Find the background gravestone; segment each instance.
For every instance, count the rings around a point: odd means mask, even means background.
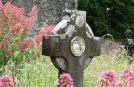
[[[31,10],[34,5],[38,6],[38,17],[35,22],[33,27],[28,33],[29,36],[33,36],[33,35],[37,34],[37,33],[41,27],[42,27],[46,24],[51,25],[55,25],[60,22],[60,21],[62,17],[62,11],[65,9],[72,10],[77,9],[77,0],[2,0],[3,4],[4,4],[8,1],[9,1],[14,4],[18,6],[19,7],[24,7],[25,9],[25,15],[27,15]]]

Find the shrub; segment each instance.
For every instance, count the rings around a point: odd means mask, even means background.
[[[0,67],[7,64],[8,61],[10,60],[14,61],[16,65],[22,62],[22,60],[24,60],[28,61],[32,58],[34,58],[33,54],[34,53],[27,49],[29,49],[27,41],[25,39],[27,32],[32,26],[34,22],[34,20],[37,16],[38,11],[37,6],[35,6],[33,7],[31,12],[26,17],[24,14],[25,9],[24,8],[20,8],[12,4],[8,1],[5,5],[2,4],[2,0],[0,0],[0,57],[1,55],[0,61]],[[2,73],[1,70],[0,73]]]

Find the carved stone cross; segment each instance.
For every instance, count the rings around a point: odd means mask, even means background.
[[[54,65],[59,71],[59,75],[63,73],[69,73],[73,79],[74,83],[74,87],[83,87],[83,74],[84,70],[89,64],[94,56],[96,56],[100,55],[100,51],[101,45],[100,47],[101,39],[98,37],[94,37],[92,30],[86,22],[86,12],[84,11],[69,10],[65,10],[63,13],[63,20],[60,22],[58,24],[54,29],[51,36],[43,36],[42,54],[50,57]]]

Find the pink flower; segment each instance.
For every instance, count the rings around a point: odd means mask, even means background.
[[[9,14],[13,6],[8,0],[4,6],[4,12],[5,14]]]
[[[44,35],[51,35],[53,30],[53,29],[56,27],[52,25],[52,26],[45,25],[44,28]]]
[[[123,70],[123,71],[120,76],[121,78],[125,78],[125,79],[129,76],[132,71],[133,70],[131,70],[127,68],[128,69]]]
[[[4,30],[5,29],[0,28],[0,34],[3,34]]]
[[[8,36],[6,36],[3,38],[2,45],[3,49],[4,47],[4,50],[7,50],[8,48]]]
[[[26,42],[20,42],[18,47],[20,51],[24,51],[28,46],[28,43]]]
[[[34,37],[34,38],[37,44],[38,44],[39,46],[42,41],[42,36],[44,35],[40,34],[35,36]]]
[[[24,25],[28,24],[27,23],[28,17],[24,16],[20,19],[20,21],[19,22]]]
[[[21,28],[20,24],[17,24],[14,26],[13,27],[10,31],[10,33],[14,36],[16,36],[19,32]]]
[[[134,87],[134,71],[133,71],[129,69],[125,69],[121,74],[120,77],[124,79],[125,81],[125,83],[126,87]]]
[[[134,64],[132,64],[131,67],[134,68]]]
[[[6,52],[6,55],[9,56],[11,55],[11,50],[9,48]]]
[[[120,81],[116,81],[114,86],[112,87],[117,87],[122,86],[123,83]]]
[[[98,81],[101,82],[108,80],[111,82],[115,82],[116,78],[116,75],[114,71],[110,70],[106,70],[106,71],[102,73]]]
[[[23,8],[19,8],[18,7],[16,16],[19,17],[23,16],[24,14],[25,9]],[[14,5],[14,7],[15,7],[15,6]]]
[[[56,82],[56,86],[61,87],[73,87],[73,80],[69,74],[65,73],[66,74],[61,74],[59,78]]]
[[[0,79],[0,87],[14,87],[14,84],[13,80],[10,76],[6,75],[7,76],[2,76]]]
[[[26,38],[25,40],[30,48],[33,49],[34,49],[35,44],[33,38]]]
[[[44,35],[51,35],[52,31],[53,30],[55,26],[51,26],[45,25],[43,29],[44,30],[39,31],[38,35],[34,36],[34,38],[37,44],[38,44],[39,46],[42,41],[43,34]]]
[[[0,8],[2,8],[2,0],[0,0]]]
[[[28,26],[30,29],[33,25],[35,21],[35,18],[32,16],[28,18]]]
[[[39,7],[35,6],[31,9],[33,10],[28,14],[29,17],[34,16],[32,17],[37,17],[38,12],[38,8]]]
[[[107,70],[101,74],[98,80],[98,81],[102,83],[100,86],[101,87],[110,87],[108,86],[116,87],[115,84],[117,82],[116,79],[116,75],[114,71],[110,70]],[[116,85],[118,85],[117,83]]]
[[[41,58],[39,57],[41,56],[39,52],[36,52],[35,55],[35,57]]]

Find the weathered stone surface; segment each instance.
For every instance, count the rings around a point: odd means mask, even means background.
[[[92,30],[86,22],[86,12],[82,11],[72,10],[65,10],[63,13],[63,18],[67,17],[66,20],[63,20],[56,25],[52,32],[52,35],[48,35],[43,36],[42,49],[42,53],[43,55],[50,56],[51,60],[54,65],[59,71],[59,77],[62,73],[66,73],[70,74],[74,82],[74,87],[83,87],[83,78],[84,70],[89,64],[94,56],[96,56],[100,55],[101,42],[101,38],[99,37],[94,37]]]
[[[60,21],[62,17],[62,11],[65,9],[77,9],[77,0],[2,0],[4,4],[5,3],[8,1],[9,1],[14,4],[18,6],[19,7],[24,7],[26,11],[25,12],[26,16],[29,13],[34,5],[37,5],[39,10],[38,13],[38,17],[32,29],[28,32],[29,36],[31,36],[35,35],[42,26],[46,24],[51,25],[56,25],[59,21],[60,23]]]

